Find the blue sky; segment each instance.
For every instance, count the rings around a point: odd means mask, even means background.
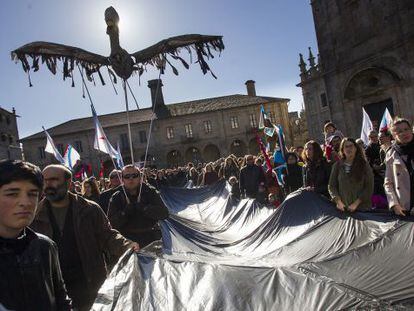
[[[106,8],[112,4],[120,15],[120,44],[131,53],[137,51],[168,37],[189,33],[223,35],[226,48],[222,54],[209,63],[218,80],[208,74],[204,76],[196,63],[187,70],[177,64],[180,75],[176,76],[169,70],[162,76],[164,97],[166,104],[233,94],[246,94],[244,82],[250,79],[256,80],[257,95],[291,98],[290,111],[300,110],[302,103],[301,89],[295,86],[299,81],[298,52],[307,56],[307,46],[312,47],[316,56],[316,39],[309,0],[212,0],[208,1],[194,0],[120,0],[116,1],[98,0],[72,0],[68,1],[46,0],[2,0],[0,14],[0,86],[0,106],[11,111],[13,106],[21,117],[18,121],[20,138],[41,131],[42,124],[47,128],[74,118],[90,116],[90,110],[87,101],[83,99],[79,76],[75,77],[76,88],[72,88],[68,80],[64,82],[60,73],[54,76],[43,65],[39,72],[32,74],[33,87],[29,88],[27,77],[20,65],[11,62],[10,51],[32,41],[47,41],[76,46],[103,55],[109,55],[109,41],[103,16]],[[99,115],[124,110],[123,96],[115,94],[105,74],[108,85],[89,86]],[[141,78],[141,87],[137,77],[131,77],[130,83],[141,107],[150,107],[150,94],[146,80],[158,78],[158,72],[150,68]]]

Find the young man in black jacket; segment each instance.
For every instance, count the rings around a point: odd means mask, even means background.
[[[42,175],[38,167],[26,162],[5,160],[0,162],[0,304],[7,309],[14,310],[71,310],[71,303],[68,299],[59,264],[56,246],[50,239],[45,236],[36,233],[28,228],[34,219],[43,183]]]

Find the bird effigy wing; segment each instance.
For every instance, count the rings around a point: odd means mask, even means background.
[[[212,72],[206,60],[214,58],[212,51],[220,52],[225,48],[222,40],[222,36],[215,36],[195,34],[187,34],[166,39],[140,51],[131,54],[135,60],[135,70],[137,70],[141,76],[145,66],[150,65],[154,66],[164,72],[167,63],[173,69],[174,74],[178,75],[178,71],[171,63],[169,59],[170,57],[175,60],[179,60],[187,70],[189,67],[188,63],[181,57],[179,55],[182,48],[186,49],[192,59],[192,53],[195,52],[196,58],[196,62],[198,62],[203,73],[205,74],[209,71],[216,78]]]
[[[63,66],[63,78],[73,77],[73,72],[75,65],[81,66],[85,71],[89,79],[93,73],[97,72],[103,83],[102,76],[99,71],[100,67],[109,65],[109,61],[107,57],[89,52],[80,48],[54,43],[37,41],[27,44],[11,52],[12,59],[16,61],[20,61],[25,72],[35,71],[39,70],[39,62],[44,63],[53,74],[56,74],[58,61],[62,62]],[[31,58],[31,65],[29,62],[28,58]]]

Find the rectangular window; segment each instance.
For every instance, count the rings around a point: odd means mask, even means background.
[[[231,124],[231,128],[233,129],[237,129],[239,127],[238,118],[237,116],[233,116],[231,117],[230,118]]]
[[[76,150],[77,151],[81,153],[83,152],[82,143],[81,141],[75,141],[75,146],[74,146]]]
[[[126,133],[122,133],[120,136],[120,145],[121,149],[123,149],[124,150],[129,148],[129,142],[128,135]]]
[[[256,128],[257,127],[257,123],[256,116],[255,114],[250,114],[249,117],[250,121],[250,125],[252,128]]]
[[[174,128],[172,127],[167,127],[167,139],[173,139],[174,137]]]
[[[40,159],[44,159],[46,158],[45,151],[45,147],[38,147],[38,148]]]
[[[209,120],[205,121],[204,122],[204,130],[206,134],[207,134],[212,132],[212,128],[211,121]]]
[[[188,138],[192,138],[193,136],[192,125],[190,124],[186,124],[185,127],[186,137]]]
[[[321,106],[323,107],[327,107],[328,105],[326,93],[322,93],[320,96],[321,102]]]
[[[272,124],[276,124],[278,122],[276,122],[274,113],[271,111],[269,111],[268,114],[270,121]]]
[[[146,143],[147,141],[146,131],[144,130],[143,130],[139,131],[140,144],[141,143]]]
[[[63,156],[65,151],[64,148],[63,144],[57,144],[56,147],[60,154]]]

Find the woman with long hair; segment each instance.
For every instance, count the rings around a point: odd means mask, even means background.
[[[323,155],[322,147],[315,141],[311,140],[306,143],[304,149],[302,156],[305,164],[304,164],[302,172],[303,174],[303,185],[307,190],[314,191],[325,196],[329,197],[328,188],[328,184],[330,173],[330,166]]]
[[[89,179],[85,179],[82,183],[82,186],[81,193],[83,197],[94,202],[99,203],[99,196],[100,194],[97,182],[94,178],[87,178]]]
[[[203,171],[203,175],[202,180],[200,186],[209,185],[213,184],[218,181],[218,175],[213,166],[213,165],[212,161],[205,166],[205,167]]]
[[[226,158],[224,162],[220,168],[219,175],[220,178],[223,178],[227,180],[228,181],[229,180],[231,176],[235,176],[237,179],[239,178],[240,170],[234,159],[230,156]]]
[[[346,138],[341,141],[339,156],[340,160],[333,165],[328,188],[332,199],[336,204],[338,210],[353,212],[357,210],[366,211],[372,208],[371,198],[374,190],[374,178],[372,170],[364,155],[363,151],[353,138]]]

